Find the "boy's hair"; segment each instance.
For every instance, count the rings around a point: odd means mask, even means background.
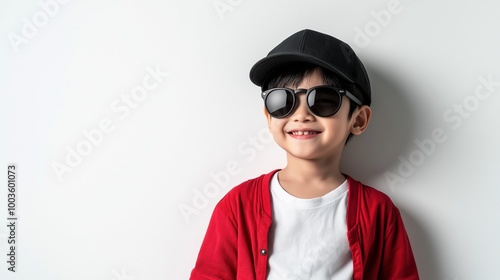
[[[304,80],[302,79],[311,74],[315,71],[319,71],[319,73],[322,77],[325,85],[334,86],[347,90],[357,96],[361,95],[358,89],[351,84],[346,82],[334,73],[316,65],[305,63],[295,63],[274,71],[268,78],[261,89],[266,90],[271,88],[296,87]],[[348,118],[350,119],[358,105],[349,98],[349,109]],[[346,143],[350,140],[353,135],[352,133],[347,137]]]

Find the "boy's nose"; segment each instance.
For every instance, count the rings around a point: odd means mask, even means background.
[[[312,121],[314,118],[314,116],[310,111],[307,105],[306,95],[301,93],[296,95],[296,103],[297,101],[296,107],[294,111],[291,116],[292,121],[301,121],[299,122]]]

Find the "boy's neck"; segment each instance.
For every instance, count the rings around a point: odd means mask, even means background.
[[[344,175],[340,171],[339,164],[339,160],[321,161],[291,159],[289,158],[287,166],[279,172],[278,177],[281,186],[289,193],[294,196],[301,198],[312,198],[322,196],[340,186],[346,179]]]

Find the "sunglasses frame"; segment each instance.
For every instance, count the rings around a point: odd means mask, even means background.
[[[307,106],[310,112],[316,116],[321,117],[328,117],[332,116],[336,114],[340,108],[342,104],[342,98],[344,95],[355,102],[357,105],[362,106],[362,102],[351,93],[344,89],[332,86],[325,85],[316,86],[308,89],[296,89],[296,90],[288,88],[272,88],[265,91],[261,93],[261,97],[263,98],[266,110],[273,118],[284,118],[288,116],[295,111],[296,107],[296,95],[300,93],[306,93]],[[332,89],[338,94],[339,98],[339,104],[335,111],[331,115],[325,116],[320,116],[315,114],[312,110],[309,103],[309,94],[313,91],[317,89],[324,89],[322,88]],[[277,117],[273,116],[269,110],[267,104],[267,98],[271,92],[276,90],[283,90],[288,93],[292,94],[292,107],[285,115]]]

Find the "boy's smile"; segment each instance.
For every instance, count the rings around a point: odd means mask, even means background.
[[[317,136],[322,132],[320,131],[318,131],[306,129],[296,129],[289,132],[288,133],[292,138],[299,139],[309,139],[313,138]]]

